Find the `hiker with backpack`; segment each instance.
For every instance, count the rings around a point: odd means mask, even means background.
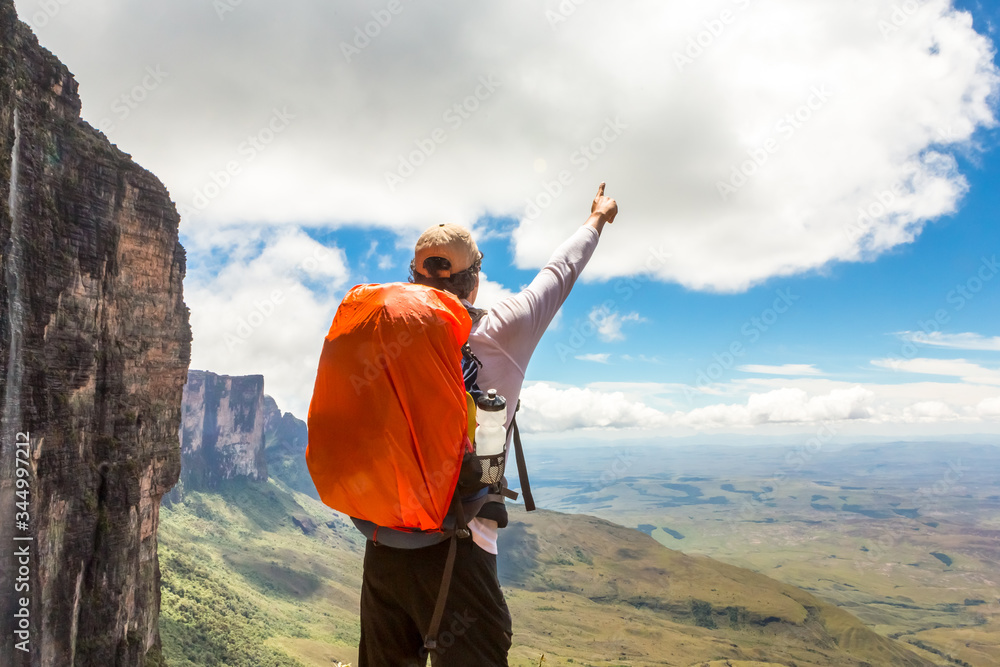
[[[548,263],[525,289],[486,310],[476,309],[482,256],[469,231],[447,223],[427,229],[416,243],[409,284],[363,285],[352,289],[341,305],[325,342],[309,414],[309,445],[305,457],[323,502],[350,516],[368,539],[364,560],[359,667],[407,667],[426,664],[428,654],[434,667],[505,667],[512,636],[511,618],[497,577],[497,532],[508,524],[504,498],[516,498],[503,475],[509,444],[514,446],[527,510],[533,509],[515,417],[526,368],[535,348],[595,250],[604,226],[613,222],[619,210],[601,182],[586,223],[555,251]]]

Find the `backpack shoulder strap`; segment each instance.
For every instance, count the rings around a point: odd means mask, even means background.
[[[513,441],[519,477],[521,491],[523,495],[526,511],[532,511],[536,509],[531,492],[521,440],[515,415],[510,425],[513,430]],[[472,352],[471,347],[467,342],[463,349],[463,373],[466,385],[466,390],[476,399],[483,393],[478,386],[478,370],[482,367],[482,363]],[[518,495],[504,487],[500,489],[498,494],[492,494],[487,498],[487,502],[503,502],[505,498],[517,499]],[[474,324],[480,320],[486,315],[487,311],[465,305]],[[519,400],[515,414],[521,406]]]
[[[515,415],[511,425],[513,432],[513,441],[518,470],[521,491],[524,497],[524,503],[526,511],[532,511],[536,509],[531,492],[522,445]]]
[[[484,309],[480,309],[475,307],[470,304],[464,304],[469,315],[474,325],[477,323],[487,315],[488,311]]]
[[[424,646],[429,652],[437,650],[437,639],[444,613],[452,578],[457,551],[458,540],[470,538],[471,534],[468,528],[460,497],[457,492],[453,495],[451,512],[456,516],[456,525],[451,537],[448,553],[439,590],[430,624],[425,639]]]
[[[478,385],[478,373],[483,364],[471,350],[470,344],[467,341],[462,348],[462,372],[466,391],[477,401],[483,393]]]

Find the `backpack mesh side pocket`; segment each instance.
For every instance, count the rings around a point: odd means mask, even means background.
[[[490,456],[477,456],[482,468],[481,481],[484,485],[491,486],[499,484],[504,475],[506,448],[504,452]]]

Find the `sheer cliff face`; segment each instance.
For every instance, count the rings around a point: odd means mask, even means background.
[[[190,371],[184,393],[181,432],[182,460],[182,480],[185,488],[211,488],[221,480],[240,478],[262,481],[267,479],[267,469],[264,450],[264,432],[266,415],[264,407],[264,376],[229,377],[203,371]]]
[[[2,411],[0,455],[0,655],[14,657],[14,665],[140,665],[158,662],[159,575],[156,537],[160,497],[176,482],[180,468],[178,437],[181,398],[190,352],[190,329],[181,291],[186,259],[178,241],[178,216],[163,185],[81,120],[77,85],[68,70],[39,45],[27,27],[17,21],[12,0],[0,0],[0,367]],[[28,615],[27,641],[16,633],[15,614]],[[17,433],[30,433],[30,444],[18,464]],[[27,502],[24,525],[14,521],[17,502]],[[13,544],[29,553],[14,557]]]

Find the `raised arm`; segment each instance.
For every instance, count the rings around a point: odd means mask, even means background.
[[[581,228],[555,251],[546,265],[526,288],[519,293],[502,301],[491,309],[487,325],[489,336],[502,345],[511,358],[524,369],[540,339],[563,303],[595,250],[604,225],[613,223],[618,211],[615,200],[604,195],[605,184],[601,183],[592,205],[591,214]]]

